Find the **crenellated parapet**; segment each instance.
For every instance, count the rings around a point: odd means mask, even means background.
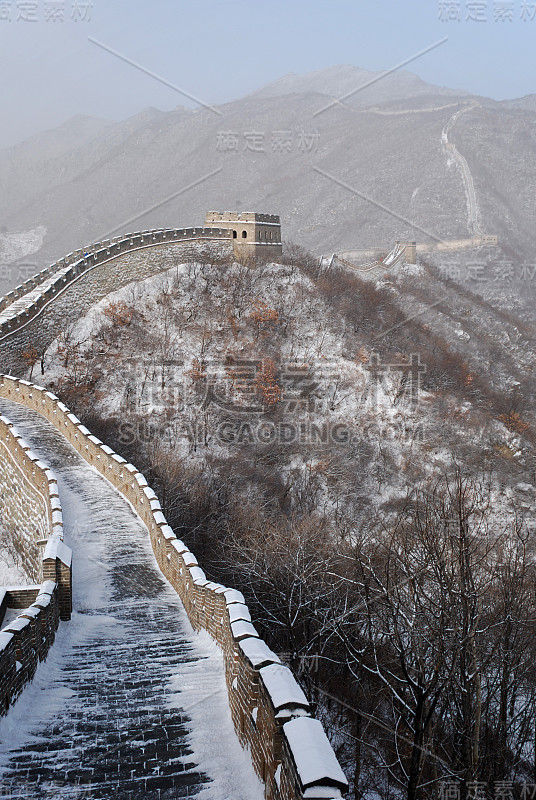
[[[84,459],[112,483],[136,511],[147,527],[155,556],[160,569],[179,595],[194,629],[207,631],[218,644],[223,653],[229,702],[232,717],[240,742],[249,749],[255,770],[264,783],[266,800],[319,800],[323,798],[340,798],[347,789],[347,782],[320,722],[313,718],[309,702],[291,672],[260,638],[242,594],[238,591],[209,580],[194,556],[168,525],[156,495],[136,468],[91,434],[54,394],[23,380],[0,375],[0,397],[19,403],[38,412],[51,422]]]
[[[22,609],[17,617],[0,630],[0,715],[4,714],[21,693],[25,685],[32,679],[39,662],[45,658],[54,641],[59,620],[70,620],[72,608],[71,550],[63,543],[63,519],[56,476],[33,452],[8,419],[0,415],[0,511],[2,522],[21,557],[27,574],[34,583],[28,586],[0,587],[0,626],[8,609]]]
[[[60,606],[58,585],[55,581],[47,580],[40,585],[17,591],[0,590],[4,616],[5,608],[25,608],[18,616],[0,631],[0,715],[5,714],[20,695],[26,684],[32,680],[39,662],[45,659],[54,641],[60,618]]]
[[[2,371],[21,374],[27,366],[22,358],[23,352],[33,349],[39,354],[45,350],[66,326],[78,320],[96,303],[108,294],[121,288],[131,282],[145,279],[168,269],[183,260],[192,259],[208,247],[219,255],[233,256],[232,235],[229,230],[207,227],[144,231],[102,241],[70,254],[0,301],[0,346],[0,363]],[[35,281],[35,287],[28,292],[22,290]]]
[[[33,317],[43,306],[74,280],[100,264],[111,261],[118,256],[133,251],[177,243],[220,242],[232,238],[229,230],[210,228],[163,229],[130,233],[111,239],[107,239],[70,253],[0,299],[0,337],[7,332],[16,329]]]

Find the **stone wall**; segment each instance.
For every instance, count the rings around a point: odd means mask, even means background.
[[[36,583],[50,580],[58,584],[61,619],[70,619],[72,608],[71,550],[63,543],[63,517],[56,476],[31,450],[9,419],[0,415],[0,515],[13,542],[13,546],[21,555],[25,571],[31,581]],[[29,596],[27,587],[19,590],[8,589],[12,602],[11,608],[23,608]]]
[[[138,281],[164,271],[178,263],[192,250],[210,246],[229,255],[233,253],[230,231],[213,228],[189,228],[140,232],[93,245],[86,250],[72,253],[0,300],[0,371],[21,374],[26,367],[20,355],[31,346],[39,353],[46,349],[66,326],[75,322],[103,297],[133,281]]]
[[[25,571],[30,581],[36,582],[42,579],[42,558],[44,542],[52,535],[52,502],[57,502],[57,484],[51,472],[47,475],[33,459],[29,448],[21,438],[17,436],[8,420],[0,415],[0,525],[8,532],[14,549],[23,558]]]
[[[485,235],[485,236],[456,240],[446,240],[438,242],[421,243],[411,242],[401,242],[406,250],[406,259],[408,263],[415,263],[418,254],[459,251],[474,248],[493,246],[498,246],[498,237],[494,235]],[[378,245],[367,248],[344,251],[337,254],[342,260],[360,262],[376,260],[382,255],[386,254],[391,247],[387,245]]]
[[[114,485],[131,504],[148,528],[152,545],[159,567],[180,596],[194,629],[206,629],[220,646],[224,657],[229,702],[234,725],[241,742],[249,749],[256,772],[265,783],[266,800],[315,800],[340,797],[347,788],[347,783],[320,723],[312,718],[308,701],[290,671],[259,637],[241,593],[208,580],[193,555],[167,524],[156,495],[139,472],[87,430],[52,393],[21,380],[0,375],[0,397],[22,404],[37,411],[54,424],[81,455]],[[294,723],[304,720],[297,735]]]
[[[7,418],[0,415],[0,511],[3,522],[13,539],[13,545],[21,555],[25,569],[31,580],[42,585],[0,589],[0,625],[8,608],[24,610],[0,631],[0,715],[5,714],[34,674],[39,662],[44,659],[53,643],[60,619],[70,620],[72,605],[71,551],[63,543],[62,513],[55,476],[33,453]]]
[[[60,618],[59,592],[56,582],[48,580],[34,590],[35,599],[30,606],[0,632],[0,715],[6,714],[25,686],[33,677],[39,662],[45,659],[48,652],[54,641]],[[7,605],[11,606],[8,592]]]
[[[205,226],[214,226],[230,230],[233,236],[234,253],[238,260],[246,261],[280,261],[282,254],[280,216],[250,212],[207,212],[205,219]]]

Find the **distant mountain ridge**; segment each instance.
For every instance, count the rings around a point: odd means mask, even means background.
[[[289,73],[281,78],[262,87],[249,95],[251,97],[278,97],[291,94],[318,93],[327,95],[338,99],[351,94],[346,102],[357,107],[365,107],[373,103],[380,103],[428,95],[443,96],[451,98],[469,97],[469,93],[462,90],[455,90],[434,86],[425,82],[411,72],[398,70],[379,79],[384,72],[373,72],[349,65],[341,65],[304,74]],[[366,86],[373,81],[372,85]]]
[[[456,164],[444,146],[441,132],[459,108],[472,103],[474,107],[458,119],[448,136],[466,159],[472,174],[483,231],[499,235],[501,245],[516,258],[531,259],[534,247],[533,222],[536,212],[536,101],[534,95],[501,103],[430,85],[408,71],[398,71],[384,77],[344,64],[304,75],[288,75],[240,99],[212,109],[204,107],[163,112],[151,107],[128,119],[115,122],[80,116],[0,153],[0,232],[7,238],[45,228],[43,246],[30,257],[37,271],[72,250],[103,238],[111,231],[201,225],[207,210],[257,210],[281,215],[283,235],[320,254],[393,243],[394,239],[462,239],[469,236],[464,182]],[[21,282],[16,262],[0,265],[0,293]],[[6,242],[2,252],[20,252]],[[354,91],[371,79],[376,81],[365,89]],[[351,91],[346,101],[332,103]]]

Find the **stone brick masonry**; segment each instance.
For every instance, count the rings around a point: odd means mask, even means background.
[[[89,433],[74,415],[51,393],[24,381],[2,376],[0,380],[0,397],[19,403],[38,412],[51,422],[84,458],[112,483],[130,503],[147,527],[159,568],[179,595],[194,629],[206,629],[223,650],[230,708],[235,728],[242,743],[249,748],[255,770],[264,782],[266,800],[291,800],[337,798],[347,789],[347,783],[320,723],[311,717],[309,703],[289,670],[258,636],[241,593],[207,580],[193,555],[168,526],[155,494],[148,486],[146,480],[134,467]]]
[[[168,230],[146,231],[95,244],[84,250],[69,255],[0,300],[0,361],[2,372],[20,373],[25,367],[21,354],[31,346],[39,353],[46,349],[65,327],[79,319],[96,303],[108,294],[134,281],[146,278],[168,269],[191,255],[193,249],[201,250],[209,246],[220,254],[233,254],[232,231],[213,228],[187,228]]]
[[[25,610],[0,631],[0,715],[5,714],[34,674],[39,662],[45,658],[54,641],[60,618],[66,620],[70,619],[72,605],[71,552],[63,543],[62,515],[55,475],[30,450],[28,446],[5,417],[0,417],[0,511],[3,525],[12,538],[15,549],[21,554],[27,574],[35,581],[40,581],[42,585],[0,589],[0,624],[8,608]]]

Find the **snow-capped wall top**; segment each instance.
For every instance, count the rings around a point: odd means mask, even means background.
[[[337,760],[320,721],[309,717],[299,717],[284,724],[283,729],[288,742],[291,748],[301,782],[304,788],[320,783],[336,787],[344,791],[347,786],[347,781]],[[337,797],[333,793],[328,797]]]
[[[182,597],[195,628],[205,627],[222,647],[227,659],[229,685],[234,687],[237,672],[243,671],[245,682],[252,666],[257,671],[270,701],[264,701],[265,712],[272,715],[274,727],[266,730],[280,730],[282,719],[309,715],[310,707],[306,697],[290,671],[259,637],[241,592],[207,580],[195,557],[172,531],[144,478],[133,465],[117,459],[113,451],[88,432],[51,392],[8,376],[0,376],[0,396],[25,404],[47,417],[84,458],[106,477],[121,492],[147,525],[158,563]],[[317,780],[316,794],[293,793],[288,795],[289,800],[323,796],[325,786],[336,786],[333,776],[341,776],[332,764],[338,764],[320,723],[307,729],[307,740],[318,756],[317,774],[324,776]],[[42,585],[34,606],[45,608],[49,604],[56,585],[49,580]],[[288,744],[296,767],[309,777],[303,746],[295,751],[296,743],[289,740]],[[47,546],[62,559],[61,542],[56,540]],[[250,736],[272,735],[263,729],[252,728]],[[262,746],[272,753],[273,743],[265,741]],[[296,786],[295,777],[288,775],[288,786]],[[284,770],[295,769],[287,759]],[[272,773],[280,766],[278,762],[270,765]]]
[[[309,704],[305,695],[289,669],[285,665],[275,663],[259,669],[262,681],[271,699],[276,712],[285,709],[299,708],[309,710]]]
[[[199,228],[160,229],[127,234],[93,244],[69,254],[30,279],[0,299],[0,339],[17,329],[32,318],[65,288],[70,285],[89,270],[123,253],[135,250],[178,242],[209,239],[216,240],[229,240],[232,236],[232,231],[214,227]]]
[[[268,646],[264,641],[256,638],[251,637],[240,641],[239,646],[242,651],[250,663],[256,670],[273,663],[281,664],[280,659]]]

